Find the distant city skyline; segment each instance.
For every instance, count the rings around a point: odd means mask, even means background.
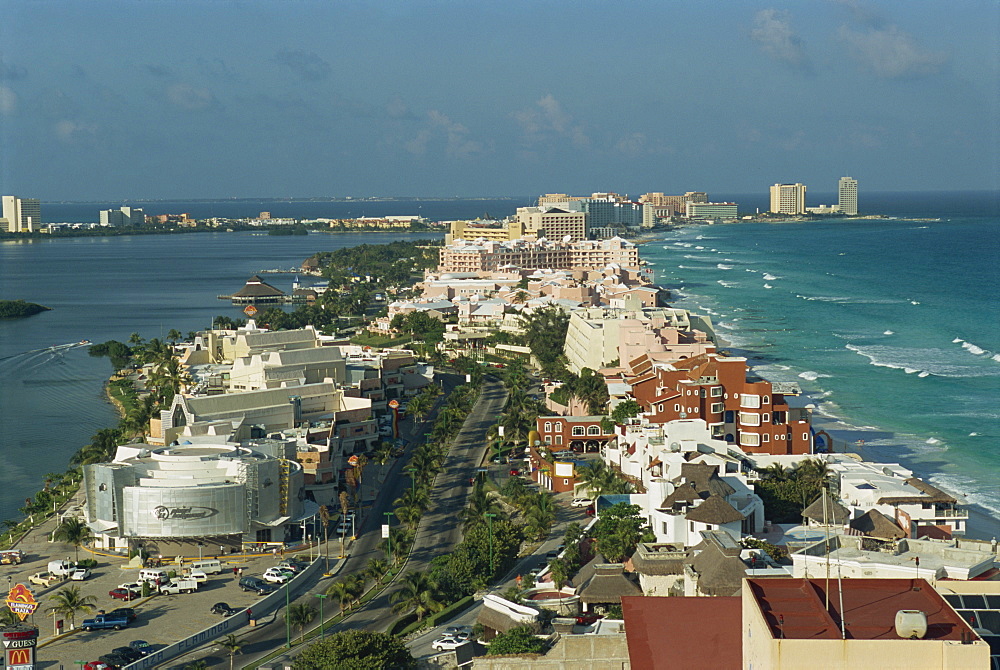
[[[850,174],[868,191],[998,190],[997,150],[998,6],[989,0],[902,5],[884,0],[840,0],[774,3],[635,2],[620,6],[559,1],[488,4],[426,0],[347,3],[250,1],[237,5],[180,0],[169,3],[0,0],[0,191],[43,200],[133,201],[143,199],[347,196],[498,196],[553,191],[582,194],[616,188],[630,193],[669,192],[763,193],[774,183],[804,183],[816,192],[837,192],[837,178]]]

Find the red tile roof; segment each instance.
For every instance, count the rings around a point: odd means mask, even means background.
[[[687,670],[738,670],[742,665],[741,632],[741,597],[661,597],[635,596],[621,598],[631,666],[632,670],[655,670],[659,668],[683,668]]]
[[[762,611],[775,638],[810,639],[839,639],[841,635],[840,592],[842,587],[844,625],[847,639],[899,639],[895,631],[895,616],[898,610],[920,610],[926,614],[928,625],[926,639],[960,641],[963,632],[975,636],[970,627],[927,582],[921,579],[859,579],[829,580],[829,611],[826,606],[826,579],[773,578],[748,580],[751,591]]]

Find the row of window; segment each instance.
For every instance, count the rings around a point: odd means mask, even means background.
[[[599,436],[604,434],[602,428],[598,425],[591,425],[586,427],[582,426],[573,426],[571,432],[573,436],[583,436],[587,435],[592,436]],[[543,428],[545,433],[553,432],[553,422],[545,422]]]
[[[763,443],[768,443],[770,440],[770,435],[766,433],[763,434],[745,433],[740,432],[739,441],[742,446],[750,446],[754,447],[759,446]],[[782,441],[788,439],[788,435],[781,433],[775,436],[775,441]],[[808,440],[809,434],[806,432],[802,433],[803,440]]]

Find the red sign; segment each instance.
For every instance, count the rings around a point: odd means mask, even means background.
[[[355,466],[359,463],[359,459],[357,455],[353,455],[348,458],[348,462],[350,466]]]
[[[258,309],[252,304],[248,306],[243,310],[245,314],[249,317],[253,317],[258,313]]]
[[[22,584],[16,584],[10,591],[7,597],[6,602],[9,609],[20,617],[22,622],[37,609],[38,605],[30,591],[27,587]]]
[[[389,407],[394,409],[398,408],[400,404],[397,400],[394,399],[389,401],[388,405]]]

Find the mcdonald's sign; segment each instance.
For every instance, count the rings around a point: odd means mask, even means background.
[[[34,661],[33,656],[34,648],[29,648],[7,649],[6,654],[7,670],[33,670],[34,666]]]

